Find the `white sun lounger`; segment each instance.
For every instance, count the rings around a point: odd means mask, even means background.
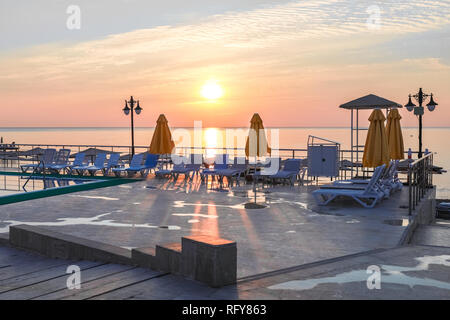
[[[45,166],[50,171],[55,173],[59,173],[60,170],[64,170],[68,165],[69,158],[71,150],[69,149],[60,149],[57,153],[54,162]]]
[[[37,170],[41,166],[43,170],[46,165],[47,165],[52,163],[54,159],[56,153],[56,149],[49,148],[44,150],[43,154],[40,158],[38,163],[23,165],[20,166],[22,173],[26,173],[28,169]]]
[[[369,182],[366,186],[364,190],[359,190],[339,188],[335,189],[321,189],[313,191],[312,195],[313,195],[318,205],[327,205],[336,198],[340,196],[352,198],[361,205],[366,208],[373,208],[384,196],[384,192],[380,191],[376,186],[377,182],[380,178],[382,172],[386,165],[383,165],[376,168],[372,177]]]

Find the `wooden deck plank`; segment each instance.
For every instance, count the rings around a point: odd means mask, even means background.
[[[59,277],[42,282],[37,283],[0,294],[0,299],[18,299],[23,300],[36,298],[48,294],[67,289],[67,280],[69,275],[66,274]],[[81,272],[81,281],[82,285],[94,280],[113,275],[117,273],[129,270],[135,267],[129,266],[114,264],[106,264],[87,269]]]
[[[202,283],[184,278],[180,276],[172,275],[167,275],[165,276],[152,279],[135,284],[94,297],[95,300],[114,300],[131,299],[135,300],[150,299],[160,300],[177,299],[181,295],[195,299],[200,296],[203,300],[217,291],[217,288],[212,288]]]
[[[37,299],[41,300],[78,299],[88,299],[108,292],[129,286],[161,275],[161,273],[155,271],[139,268],[135,268],[127,271],[122,272],[86,283],[82,284],[81,289],[77,290],[70,290],[66,289],[50,294],[39,297]]]
[[[62,265],[54,266],[46,269],[20,275],[0,281],[0,294],[5,292],[34,284],[45,281],[65,275],[67,276],[66,270],[69,265],[75,264],[79,266],[81,270],[82,270],[97,266],[102,264],[102,263],[86,261],[80,261],[74,262],[67,261]]]
[[[59,260],[48,260],[44,261],[40,261],[36,262],[30,261],[23,261],[16,263],[4,268],[0,269],[0,281],[4,281],[16,277],[42,271],[54,267],[67,265],[67,261]]]

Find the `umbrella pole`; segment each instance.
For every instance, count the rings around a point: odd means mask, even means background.
[[[257,167],[256,164],[256,160],[255,162],[253,180],[253,186],[254,198],[254,202],[248,202],[243,206],[247,209],[261,209],[267,207],[266,205],[257,203],[256,190],[256,171]]]

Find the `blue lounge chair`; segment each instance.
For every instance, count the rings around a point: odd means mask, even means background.
[[[108,160],[106,164],[101,170],[104,176],[107,176],[110,171],[114,168],[118,167],[120,158],[120,154],[118,153],[111,153]]]
[[[172,176],[174,180],[178,180],[179,175],[182,174],[185,176],[185,179],[193,179],[195,175],[199,173],[201,166],[203,162],[203,156],[200,154],[191,154],[190,159],[186,158],[184,158],[182,163],[179,165],[174,166],[174,167],[171,171],[171,176]]]
[[[236,181],[237,185],[239,185],[241,175],[245,174],[247,172],[248,168],[248,164],[247,160],[243,157],[235,157],[233,164],[232,163],[230,167],[223,169],[218,169],[216,173],[219,177],[221,183],[223,182],[223,178],[226,177],[229,184],[234,178]]]
[[[56,149],[45,149],[42,156],[40,158],[38,163],[23,165],[20,166],[22,173],[27,173],[28,169],[37,170],[40,168],[44,169],[46,165],[51,164],[53,161],[56,153]]]
[[[384,197],[384,193],[377,188],[377,184],[384,169],[386,165],[383,165],[376,168],[370,181],[363,190],[348,189],[342,188],[331,189],[329,188],[325,188],[313,191],[312,195],[313,195],[318,205],[327,205],[336,198],[340,196],[345,197],[349,197],[353,199],[361,205],[366,208],[372,208]]]
[[[268,176],[268,179],[273,180],[271,181],[276,182],[278,180],[286,181],[287,180],[292,186],[300,172],[302,160],[300,159],[287,159],[284,164],[283,168],[280,170],[275,174]]]
[[[45,166],[48,170],[55,173],[59,173],[61,169],[62,170],[63,170],[70,164],[68,163],[71,150],[69,149],[60,149],[57,153],[54,159],[54,162]]]
[[[97,171],[101,171],[104,176],[107,176],[111,169],[117,167],[120,159],[120,154],[116,153],[111,153],[108,160],[105,162],[104,160],[102,166],[100,159],[97,164],[97,158],[93,166],[86,168],[86,169],[93,177]],[[106,153],[105,155],[105,159],[106,161]]]
[[[157,167],[159,156],[158,154],[152,154],[148,153],[145,160],[144,165],[142,165],[139,171],[142,177],[146,177],[150,171],[155,169]]]
[[[203,162],[203,156],[200,154],[191,154],[190,158],[186,157],[181,157],[181,163],[174,164],[173,169],[162,169],[155,172],[155,174],[159,177],[169,176],[176,180],[178,179],[179,175],[184,175],[186,179],[193,179],[194,176],[199,173],[201,166]]]
[[[94,162],[94,165],[90,166],[88,165],[76,167],[72,168],[74,169],[81,173],[81,175],[85,172],[83,171],[88,171],[92,176],[97,172],[95,171],[101,170],[105,167],[105,163],[107,155],[106,153],[100,153],[96,155],[96,158]]]
[[[214,162],[214,166],[212,169],[208,168],[209,169],[205,169],[200,173],[201,175],[201,180],[203,181],[209,177],[207,176],[212,176],[213,178],[218,175],[219,170],[223,170],[228,168],[228,164],[229,156],[226,154],[219,154],[221,155],[216,155],[216,158]]]
[[[66,166],[66,171],[67,169],[68,174],[72,174],[74,168],[85,165],[84,164],[85,158],[85,153],[83,152],[81,152],[76,154],[73,163]]]
[[[127,176],[131,176],[133,175],[141,170],[142,170],[142,164],[144,156],[144,153],[139,154],[134,154],[129,164],[129,167],[122,167],[112,168],[112,172],[117,176],[120,176],[121,172],[125,172],[129,175]]]
[[[249,166],[249,171],[253,173],[251,173],[252,178],[255,182],[259,182],[261,179],[264,183],[271,174],[273,174],[271,169],[275,169],[277,173],[278,171],[281,166],[281,158],[279,157],[271,157],[266,159],[266,161],[261,164],[257,164],[256,166],[251,164]],[[258,168],[261,170],[256,170],[256,168]],[[254,170],[251,170],[253,166]]]
[[[155,154],[152,154],[148,153],[145,160],[144,164],[142,165],[136,164],[138,163],[142,163],[142,158],[140,156],[136,158],[134,163],[133,165],[133,159],[131,164],[130,162],[130,167],[126,168],[125,167],[115,168],[112,169],[116,176],[120,176],[121,171],[122,172],[126,172],[130,174],[134,174],[138,172],[139,171],[142,177],[146,177],[151,170],[156,168],[158,161],[159,155]]]

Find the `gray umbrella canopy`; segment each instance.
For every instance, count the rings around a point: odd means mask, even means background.
[[[19,151],[19,155],[26,156],[31,156],[42,155],[44,153],[45,149],[40,147],[38,147],[25,151]]]
[[[340,105],[340,108],[349,109],[372,109],[379,108],[383,109],[398,108],[402,108],[402,105],[397,103],[375,95],[374,94],[370,94],[365,96],[351,101],[344,104]]]
[[[88,149],[80,151],[79,153],[84,152],[86,157],[92,157],[96,156],[101,153],[112,154],[116,153],[120,154],[120,152],[115,152],[108,150],[101,149],[95,148],[88,148]],[[74,158],[78,153],[75,153],[71,155],[70,158]]]

